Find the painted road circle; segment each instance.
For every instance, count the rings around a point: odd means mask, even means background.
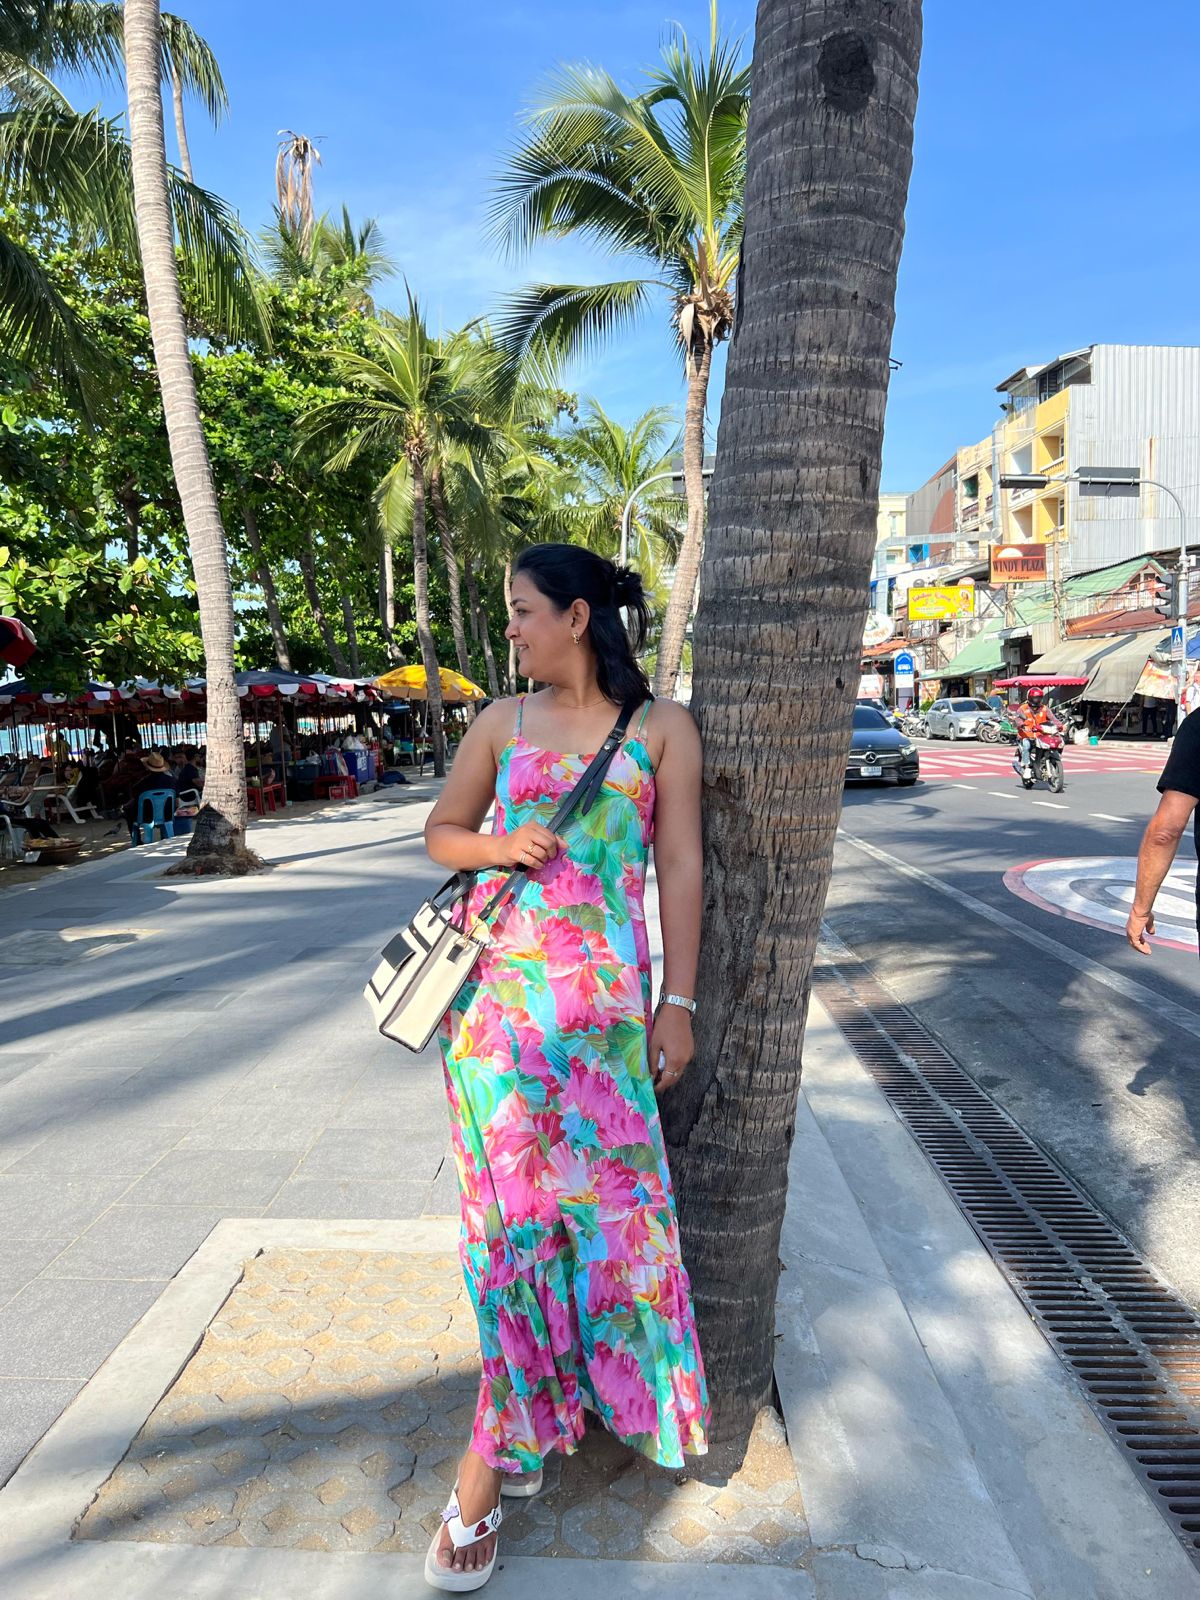
[[[1133,899],[1137,865],[1136,857],[1101,856],[1029,862],[1012,868],[1004,875],[1005,886],[1013,893],[1049,913],[1122,935]],[[1173,866],[1155,902],[1156,933],[1153,942],[1173,948],[1198,950],[1195,868],[1185,863]]]

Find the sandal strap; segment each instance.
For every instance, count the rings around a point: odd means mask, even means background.
[[[503,1520],[503,1507],[498,1503],[492,1510],[470,1525],[464,1524],[457,1495],[453,1492],[442,1515],[442,1520],[456,1549],[475,1543],[491,1534],[497,1533]]]

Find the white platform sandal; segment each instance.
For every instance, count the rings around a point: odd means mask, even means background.
[[[427,1553],[424,1571],[426,1582],[436,1589],[453,1592],[470,1592],[483,1587],[491,1577],[496,1563],[496,1549],[486,1566],[469,1571],[457,1571],[440,1563],[438,1557],[442,1528],[435,1533]],[[457,1550],[477,1542],[491,1534],[497,1534],[504,1516],[499,1501],[494,1509],[469,1526],[462,1521],[456,1486],[442,1515],[442,1524],[449,1533],[453,1548]]]
[[[540,1468],[530,1473],[511,1474],[505,1473],[501,1482],[501,1495],[512,1498],[523,1498],[536,1496],[541,1490],[543,1485],[543,1472]]]

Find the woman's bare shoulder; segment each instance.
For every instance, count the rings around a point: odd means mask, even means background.
[[[658,698],[653,701],[647,714],[644,730],[647,745],[656,768],[661,765],[663,757],[673,752],[698,751],[700,747],[699,733],[694,717],[688,707],[674,700]]]

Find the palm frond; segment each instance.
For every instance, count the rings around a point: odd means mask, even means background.
[[[43,364],[53,370],[86,414],[94,414],[101,396],[115,385],[115,372],[91,342],[72,308],[62,297],[34,256],[0,229],[0,348],[17,360],[28,365]]]
[[[620,329],[633,325],[649,302],[649,286],[645,280],[633,279],[595,285],[529,285],[508,298],[496,319],[497,341],[521,360],[543,348],[566,361],[586,353]]]

